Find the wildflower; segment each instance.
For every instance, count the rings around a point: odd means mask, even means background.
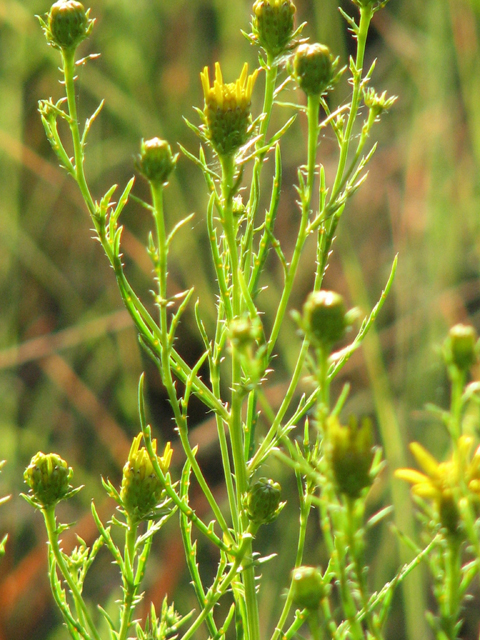
[[[302,44],[297,50],[294,60],[293,74],[300,87],[307,95],[318,96],[324,93],[331,87],[334,77],[335,66],[333,58],[329,48],[325,45],[316,43],[314,44]]]
[[[156,138],[141,141],[141,151],[136,161],[136,165],[139,171],[149,182],[161,185],[166,183],[176,164],[177,156],[173,156],[170,146],[167,141]]]
[[[94,21],[89,19],[89,10],[86,12],[83,5],[75,0],[59,0],[53,4],[47,17],[47,23],[40,19],[41,24],[49,44],[55,48],[67,51],[75,50],[82,41],[90,34]]]
[[[278,515],[285,503],[280,503],[281,489],[280,484],[271,479],[261,478],[253,483],[247,495],[247,514],[252,523],[258,526],[272,522]]]
[[[309,566],[301,566],[294,569],[291,574],[292,582],[292,591],[293,601],[296,606],[312,610],[318,609],[321,601],[326,595],[326,591],[321,573],[318,568]]]
[[[253,12],[252,27],[253,37],[272,57],[276,57],[290,48],[291,43],[294,32],[294,19],[296,8],[291,0],[256,0],[253,6]]]
[[[347,325],[346,316],[346,311],[343,299],[340,294],[330,291],[321,290],[310,293],[303,307],[303,322],[305,331],[307,335],[313,342],[322,347],[329,350],[333,345],[344,337]]]
[[[478,450],[471,462],[466,462],[473,442],[469,436],[460,436],[457,451],[449,461],[439,463],[426,449],[416,442],[410,443],[410,450],[424,473],[413,469],[399,469],[395,471],[395,476],[408,482],[412,485],[412,493],[428,500],[433,501],[437,509],[441,523],[451,535],[457,533],[460,517],[456,501],[456,496],[461,486],[463,473],[469,490],[475,493],[479,486],[480,454]]]
[[[215,79],[212,87],[210,81],[208,67],[204,68],[200,75],[204,93],[205,105],[203,114],[206,127],[206,134],[217,154],[226,156],[235,153],[240,147],[246,143],[249,137],[249,129],[251,122],[250,106],[253,87],[258,74],[258,69],[248,76],[248,63],[244,64],[240,77],[236,82],[224,84],[221,69],[219,63],[215,64]]]
[[[362,491],[373,483],[370,472],[374,456],[371,420],[364,418],[359,425],[356,418],[352,415],[347,426],[341,425],[337,417],[331,416],[328,421],[327,434],[327,455],[338,491],[352,499],[358,498]]]
[[[388,98],[385,90],[382,94],[378,94],[373,87],[369,87],[364,90],[364,103],[369,110],[373,112],[375,118],[392,107],[397,99],[396,95]]]
[[[477,360],[477,334],[475,330],[472,326],[457,324],[450,329],[449,334],[444,345],[444,356],[447,364],[452,364],[461,371],[467,372]]]
[[[30,489],[29,494],[30,501],[38,508],[43,509],[47,509],[55,505],[60,501],[69,497],[75,492],[72,488],[70,484],[73,474],[73,469],[67,465],[66,461],[56,454],[45,454],[39,451],[31,460],[30,464],[24,472],[24,480]]]
[[[133,441],[129,454],[129,458],[124,467],[120,496],[124,509],[133,520],[137,522],[154,517],[156,508],[160,503],[164,487],[162,481],[156,474],[147,451],[144,447],[138,448],[143,434],[139,434]],[[158,463],[163,473],[168,472],[173,452],[168,442],[162,457],[157,457]],[[157,443],[154,439],[152,444],[155,455]]]

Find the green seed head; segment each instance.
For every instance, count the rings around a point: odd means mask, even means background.
[[[310,293],[303,307],[303,316],[304,328],[307,335],[314,343],[329,350],[333,345],[344,337],[347,328],[346,311],[343,299],[340,294],[330,291],[321,290]]]
[[[141,152],[136,161],[136,165],[141,174],[150,182],[156,184],[165,184],[176,165],[177,156],[173,156],[170,146],[166,141],[156,137],[145,141],[141,141]]]
[[[476,349],[477,339],[477,335],[475,329],[471,326],[458,324],[451,328],[445,343],[445,358],[448,364],[452,364],[462,371],[467,371],[477,362],[477,353]]]
[[[312,611],[318,609],[322,599],[326,596],[326,591],[321,573],[318,568],[309,566],[301,566],[293,570],[291,575],[292,581],[292,589],[293,601],[296,606],[300,608],[305,608]]]
[[[45,509],[53,506],[71,493],[72,488],[70,482],[74,472],[58,454],[45,454],[39,451],[32,459],[24,474],[24,479],[30,490],[30,496],[38,508]]]
[[[373,482],[370,472],[374,456],[372,428],[370,420],[364,419],[359,423],[353,415],[347,426],[342,426],[337,417],[331,417],[328,422],[327,435],[328,440],[327,455],[339,493],[343,494],[353,499],[358,498],[363,489],[370,486]]]
[[[277,516],[283,505],[280,504],[281,490],[280,484],[271,479],[261,478],[252,484],[247,496],[247,514],[252,523],[258,526],[272,522]]]
[[[331,85],[334,78],[334,64],[333,57],[329,48],[325,45],[316,43],[314,44],[303,44],[299,46],[295,55],[293,68],[294,76],[300,87],[307,95],[319,96],[326,91]]]
[[[49,43],[56,48],[64,50],[74,50],[89,34],[93,26],[93,20],[89,19],[88,14],[83,5],[75,0],[60,0],[53,4],[48,15],[46,25],[42,20],[42,25]]]
[[[256,0],[253,6],[252,28],[253,36],[260,46],[269,54],[274,57],[286,52],[290,47],[295,29],[295,17],[296,8],[291,0]]]
[[[138,448],[143,434],[139,434],[133,441],[128,460],[123,469],[123,475],[120,496],[124,508],[132,520],[138,522],[154,517],[156,508],[161,501],[164,488],[163,484],[155,472],[147,451],[144,447]],[[168,442],[162,458],[157,458],[160,467],[164,473],[168,471],[172,455],[172,451]],[[153,441],[154,450],[156,451],[156,441]]]

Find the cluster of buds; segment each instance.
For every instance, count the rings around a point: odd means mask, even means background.
[[[331,416],[327,423],[327,444],[326,453],[336,486],[339,493],[351,499],[357,499],[365,488],[370,486],[373,480],[371,470],[374,457],[372,426],[370,420],[365,418],[359,423],[353,415],[346,426],[341,425],[339,419],[335,416]]]
[[[285,503],[280,502],[281,492],[281,485],[273,480],[261,477],[252,484],[246,496],[246,509],[248,517],[254,527],[257,528],[262,525],[271,523],[278,515],[285,505]]]
[[[247,385],[254,385],[258,384],[265,372],[266,363],[265,358],[266,352],[265,345],[261,344],[263,337],[263,329],[261,321],[258,317],[253,321],[248,315],[234,319],[229,323],[228,332],[231,348],[236,351],[239,356],[241,361],[242,369],[247,377]]]
[[[58,454],[45,454],[39,451],[31,460],[30,464],[24,472],[24,479],[30,490],[28,496],[25,496],[31,504],[40,509],[48,509],[55,506],[60,501],[66,499],[78,492],[80,488],[74,489],[70,484],[73,474],[73,470]]]
[[[147,451],[144,447],[140,448],[142,433],[133,439],[127,462],[124,466],[121,488],[119,496],[121,505],[132,521],[138,522],[156,517],[156,511],[162,500],[164,489],[164,484],[155,471]],[[166,474],[169,468],[173,452],[168,442],[162,457],[156,458],[162,473]],[[152,447],[156,455],[156,440],[152,440]]]
[[[261,46],[270,57],[275,58],[285,53],[295,46],[294,42],[295,32],[295,16],[296,8],[294,4],[291,0],[256,0],[253,6],[252,31],[252,40]]]
[[[166,183],[170,175],[175,168],[178,155],[173,156],[170,145],[166,141],[157,137],[147,140],[142,140],[140,153],[136,160],[136,166],[140,173],[151,183],[155,185],[162,185]]]
[[[291,574],[292,586],[292,598],[295,605],[300,608],[314,611],[318,609],[322,600],[326,597],[327,592],[321,572],[319,568],[308,566],[301,566],[294,569]]]
[[[250,136],[251,114],[250,108],[253,88],[259,71],[255,70],[253,74],[248,75],[248,64],[244,64],[240,77],[233,83],[224,83],[220,66],[218,61],[215,66],[215,80],[211,87],[208,68],[206,66],[200,75],[204,94],[204,110],[202,114],[205,126],[205,134],[214,149],[219,156],[228,156],[237,152],[248,140]]]
[[[476,331],[472,326],[460,324],[457,324],[450,329],[447,339],[445,341],[443,351],[445,361],[448,366],[453,366],[458,370],[462,372],[468,372],[473,365],[478,361],[478,356],[480,349],[480,345]]]
[[[83,5],[75,0],[57,0],[52,6],[45,20],[39,18],[43,30],[49,44],[55,48],[64,51],[74,51],[83,40],[87,38],[93,28],[94,20],[89,19],[89,10],[86,11]]]
[[[333,56],[329,48],[325,45],[317,43],[312,44],[304,43],[298,47],[294,58],[293,69],[293,75],[299,86],[308,96],[319,97],[327,91],[332,88],[335,78],[335,73],[338,62]]]
[[[342,296],[336,292],[321,290],[310,293],[303,307],[303,312],[302,327],[310,341],[316,346],[330,352],[334,344],[343,339],[349,324],[349,320]]]

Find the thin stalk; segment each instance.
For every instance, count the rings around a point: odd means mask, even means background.
[[[307,183],[302,187],[301,198],[302,208],[300,225],[291,262],[287,272],[281,298],[278,306],[267,349],[268,357],[271,357],[284,319],[303,248],[307,237],[306,231],[309,219],[316,165],[316,153],[318,141],[319,129],[318,119],[320,103],[318,96],[309,96],[307,111],[308,122]]]
[[[123,574],[124,590],[123,607],[122,611],[120,631],[119,630],[118,640],[127,640],[134,608],[134,604],[138,589],[139,584],[135,579],[135,550],[138,528],[138,524],[128,517],[126,534],[125,539],[125,565],[129,569]]]
[[[244,454],[242,415],[243,391],[241,387],[242,370],[240,356],[236,349],[232,351],[232,382],[231,405],[229,427],[236,484],[236,496],[237,508],[240,509],[239,528],[236,532],[237,543],[248,528],[248,518],[241,506],[243,497],[248,489],[248,479],[246,462]],[[239,274],[238,248],[236,242],[236,222],[233,215],[232,198],[234,175],[234,156],[225,156],[221,158],[222,168],[222,192],[224,208],[223,227],[227,242],[232,278],[231,283],[232,308],[234,318],[239,316],[242,310],[242,289]],[[245,591],[245,603],[249,640],[260,640],[258,605],[255,584],[254,567],[252,561],[252,541],[250,537],[245,542],[246,547],[245,556],[247,566],[242,573]]]
[[[101,640],[99,633],[98,633],[78,587],[71,574],[66,563],[59,545],[56,523],[55,510],[54,506],[41,510],[44,516],[49,543],[53,553],[56,562],[74,598],[77,615],[81,618],[81,622],[85,621],[84,627],[86,625],[95,640]]]

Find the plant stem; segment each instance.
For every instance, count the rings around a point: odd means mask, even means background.
[[[53,506],[42,510],[44,517],[49,543],[53,553],[56,562],[73,596],[77,613],[83,624],[83,619],[90,632],[95,640],[101,640],[100,636],[97,631],[86,606],[80,591],[68,568],[59,545],[55,513],[55,507]]]
[[[129,630],[134,609],[134,604],[139,585],[135,578],[135,546],[137,537],[138,525],[129,516],[127,519],[127,530],[125,536],[125,557],[124,559],[125,565],[129,569],[122,575],[124,586],[124,592],[120,631],[118,635],[118,640],[127,640]]]

